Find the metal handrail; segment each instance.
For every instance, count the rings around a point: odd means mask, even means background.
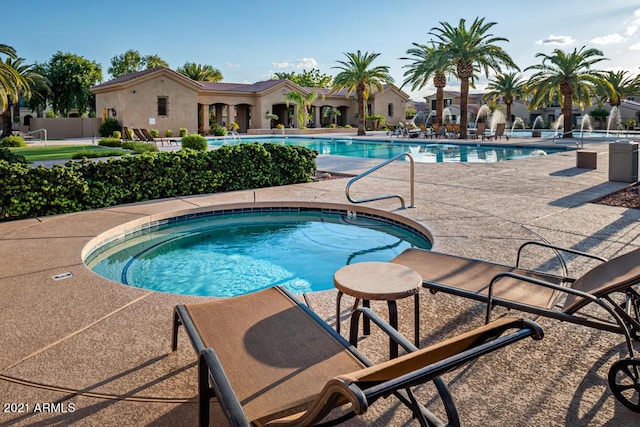
[[[47,140],[47,130],[43,128],[42,129],[38,129],[33,131],[29,131],[28,134],[31,135],[32,135],[39,132],[44,133],[44,141],[46,144]],[[42,141],[42,136],[41,139]]]
[[[400,200],[402,209],[406,208],[405,200],[401,195],[397,194],[377,196],[359,200],[353,200],[350,195],[350,188],[353,183],[361,179],[375,171],[403,157],[408,157],[410,161],[410,188],[411,204],[408,208],[414,208],[414,193],[415,195],[414,186],[414,160],[412,155],[407,152],[398,155],[383,162],[351,179],[347,184],[345,190],[346,197],[348,201],[355,204],[391,198],[397,198]]]
[[[559,143],[555,141],[557,140],[555,139],[560,139],[564,138],[565,135],[572,134],[578,132],[577,130],[572,130],[574,131],[570,131],[562,133],[555,133],[552,139],[553,143]],[[580,143],[577,141],[575,141],[576,147],[581,146],[579,147],[584,147],[584,137],[582,133],[582,131],[580,131]]]

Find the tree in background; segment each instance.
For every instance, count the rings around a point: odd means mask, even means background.
[[[291,91],[285,95],[287,108],[290,102],[295,103],[298,107],[298,123],[299,128],[306,128],[308,121],[308,112],[312,105],[313,101],[317,98],[318,94],[315,92],[311,92],[306,95],[301,94],[295,91]]]
[[[384,83],[393,83],[393,79],[389,73],[389,66],[378,66],[372,67],[372,62],[381,54],[367,52],[363,53],[359,50],[355,53],[345,53],[348,59],[347,61],[336,61],[341,65],[333,67],[342,70],[334,78],[332,86],[331,94],[346,88],[346,96],[349,97],[354,91],[356,94],[357,104],[358,136],[366,135],[365,127],[366,107],[366,101],[374,90],[382,91]]]
[[[12,96],[7,98],[7,107],[3,109],[2,116],[3,130],[2,137],[10,136],[12,133],[12,108],[14,117],[19,119],[20,115],[19,103],[18,101],[21,96],[25,100],[31,99],[36,89],[42,92],[49,91],[49,82],[46,77],[39,73],[33,65],[24,64],[24,58],[18,58],[6,57],[4,64],[14,69],[17,74],[18,78],[16,82],[17,98]]]
[[[7,62],[0,60],[0,108],[3,110],[7,109],[10,102],[13,103],[18,102],[19,97],[18,84],[19,76],[16,70],[10,65]],[[5,55],[7,59],[14,59],[17,57],[15,49],[7,45],[0,44],[0,54]]]
[[[102,67],[94,61],[90,61],[80,56],[69,53],[63,53],[59,51],[51,59],[46,66],[47,70],[46,76],[50,81],[53,92],[51,100],[53,110],[66,118],[72,109],[77,109],[79,114],[83,115],[88,111],[95,111],[95,96],[89,91],[90,87],[102,81]]]
[[[500,74],[502,65],[518,70],[517,66],[509,55],[495,43],[509,40],[502,37],[497,37],[487,31],[497,23],[493,22],[485,23],[483,18],[477,17],[468,29],[465,19],[460,19],[458,26],[454,28],[451,24],[441,22],[439,27],[432,28],[429,34],[436,38],[436,49],[432,57],[439,64],[456,64],[456,75],[460,82],[460,139],[467,139],[468,115],[468,99],[470,83],[473,79],[476,68],[483,71],[488,77],[490,69]]]
[[[183,67],[178,67],[177,72],[182,74],[196,81],[219,82],[223,80],[222,72],[210,65],[206,65],[198,64],[191,62],[186,62]]]
[[[579,50],[575,49],[571,52],[567,53],[559,49],[555,49],[552,54],[537,53],[535,57],[542,57],[542,63],[527,67],[525,71],[530,70],[536,71],[529,79],[527,83],[528,90],[532,95],[528,109],[536,109],[556,102],[560,103],[564,120],[563,127],[563,134],[565,138],[572,138],[572,118],[574,102],[579,104],[582,108],[590,106],[592,97],[596,97],[598,90],[607,85],[602,72],[591,67],[595,64],[605,59],[601,50],[583,47]]]
[[[332,84],[332,76],[322,73],[317,69],[311,69],[310,71],[303,70],[301,74],[297,74],[295,71],[291,72],[278,72],[274,73],[273,79],[287,79],[303,87],[309,87],[330,88]]]
[[[637,95],[640,91],[640,75],[636,76],[632,76],[630,72],[625,70],[623,71],[608,71],[603,74],[604,84],[601,84],[598,90],[600,94],[600,98],[603,102],[607,102],[612,106],[619,106],[626,97]]]
[[[130,49],[124,53],[111,58],[111,66],[108,70],[109,74],[114,78],[144,70],[161,66],[168,67],[168,63],[158,56],[156,55],[151,55],[143,56],[136,50]]]
[[[455,70],[455,64],[448,62],[447,56],[435,54],[437,50],[433,42],[430,46],[428,45],[413,43],[414,47],[407,50],[407,54],[412,57],[404,57],[399,59],[406,60],[414,60],[411,64],[405,66],[408,70],[404,73],[405,79],[403,86],[409,83],[412,83],[412,90],[421,89],[427,84],[431,78],[436,89],[436,113],[433,119],[433,123],[441,123],[444,109],[444,88],[447,82],[447,73],[452,74]]]
[[[487,86],[487,90],[483,96],[484,99],[496,103],[501,99],[502,99],[506,107],[506,115],[507,121],[511,121],[512,119],[511,107],[515,99],[524,96],[525,90],[525,85],[522,76],[512,71],[511,73],[499,74],[489,81]]]

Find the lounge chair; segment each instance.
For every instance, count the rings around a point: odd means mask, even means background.
[[[481,138],[483,141],[485,138],[486,124],[484,123],[478,123],[473,131],[473,133],[471,133],[472,139],[476,139]]]
[[[436,124],[433,124],[433,128],[434,132],[433,135],[436,139],[441,136],[446,138],[446,132],[447,130],[445,126]]]
[[[136,128],[133,128],[133,131],[135,136],[139,141],[144,142],[149,142],[140,129]]]
[[[132,140],[132,131],[127,127],[122,127],[122,140]]]
[[[172,350],[176,351],[179,326],[183,324],[199,357],[198,376],[200,425],[210,425],[210,399],[215,396],[229,423],[234,426],[263,425],[313,425],[323,420],[333,425],[364,413],[378,398],[393,395],[410,408],[423,425],[442,425],[434,415],[416,401],[410,388],[433,380],[442,399],[451,425],[457,425],[459,421],[454,401],[440,375],[488,353],[530,336],[540,340],[544,334],[537,324],[529,320],[506,318],[420,350],[369,309],[360,307],[352,318],[352,324],[363,313],[397,341],[408,353],[389,361],[373,365],[342,337],[307,307],[282,288],[274,287],[254,293],[232,298],[177,306],[174,311]],[[340,414],[331,413],[336,408]]]
[[[640,412],[640,359],[634,358],[632,339],[640,339],[640,294],[632,287],[640,282],[640,248],[610,260],[582,252],[538,242],[527,242],[519,248],[515,266],[509,266],[418,249],[407,249],[391,261],[412,268],[423,277],[423,286],[434,292],[439,291],[487,303],[486,322],[490,322],[493,306],[500,306],[606,331],[623,334],[626,341],[629,357],[615,362],[609,370],[609,386],[618,400],[633,411]],[[523,249],[531,244],[554,250],[564,266],[560,253],[566,253],[598,260],[603,262],[577,279],[571,278],[563,266],[563,275],[553,275],[518,267]],[[586,306],[593,304],[600,306],[609,315],[596,317],[582,311]]]
[[[485,137],[490,140],[493,139],[497,141],[498,139],[499,137],[501,141],[502,135],[503,137],[504,135],[507,140],[509,139],[508,135],[504,134],[506,124],[504,123],[498,123],[496,126],[495,132],[491,133]]]
[[[387,135],[392,137],[393,136],[398,136],[398,130],[396,126],[395,125],[387,124],[386,123],[387,131]]]

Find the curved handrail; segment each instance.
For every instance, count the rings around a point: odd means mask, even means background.
[[[397,198],[400,200],[402,209],[406,208],[405,200],[401,195],[395,194],[379,196],[358,200],[352,199],[350,195],[350,188],[353,183],[361,179],[375,171],[403,157],[408,157],[410,161],[410,188],[411,204],[409,208],[415,207],[414,202],[415,198],[414,197],[415,192],[414,189],[414,160],[412,154],[408,153],[402,153],[381,163],[351,179],[347,184],[345,190],[346,197],[348,201],[355,204],[391,198]]]
[[[43,128],[42,129],[38,129],[33,131],[29,131],[28,134],[31,135],[35,134],[36,133],[44,133],[44,141],[46,144],[47,140],[47,130]],[[42,137],[41,138],[42,140]]]
[[[552,138],[553,143],[559,143],[555,140],[564,138],[565,135],[572,134],[578,132],[577,130],[572,130],[574,131],[570,131],[561,133],[556,133]],[[580,143],[577,141],[575,141],[576,147],[580,146],[581,147],[585,146],[584,145],[584,137],[580,131]]]

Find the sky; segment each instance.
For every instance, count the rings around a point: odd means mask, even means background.
[[[348,52],[375,52],[381,54],[373,64],[389,66],[391,75],[399,87],[404,83],[407,61],[400,59],[414,43],[426,44],[435,38],[429,32],[445,22],[455,26],[464,18],[469,26],[477,16],[495,24],[490,31],[494,36],[506,38],[508,42],[498,43],[513,59],[521,70],[541,62],[536,53],[550,54],[555,48],[569,52],[584,46],[601,50],[607,60],[596,64],[602,70],[628,70],[634,75],[640,72],[640,2],[625,0],[584,0],[580,1],[544,0],[529,2],[495,0],[481,1],[337,0],[243,0],[182,0],[168,3],[139,0],[82,1],[74,0],[31,0],[27,3],[11,1],[2,8],[4,21],[0,43],[12,46],[27,64],[47,62],[57,51],[78,55],[102,65],[104,82],[112,79],[108,72],[112,58],[132,49],[143,55],[159,55],[173,70],[189,62],[211,65],[220,70],[226,83],[250,83],[270,79],[275,72],[300,72],[314,68],[325,74],[334,75],[340,71],[335,68]],[[407,85],[401,88],[414,100],[419,101],[436,90],[430,85],[414,91]],[[446,89],[459,90],[459,81],[451,79]],[[475,87],[480,92],[488,80],[484,74]]]

